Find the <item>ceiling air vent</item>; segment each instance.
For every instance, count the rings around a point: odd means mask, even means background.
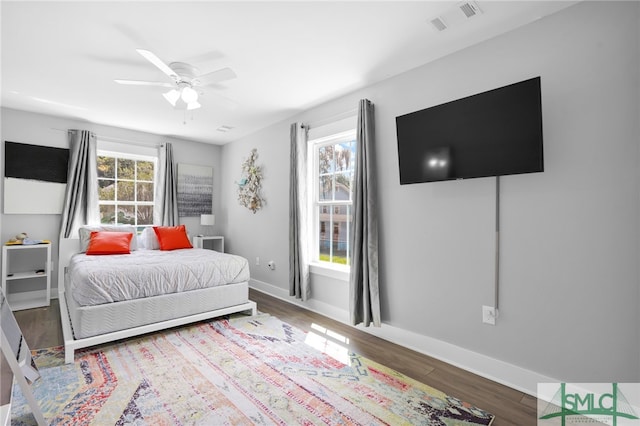
[[[476,15],[482,14],[481,10],[475,1],[468,1],[466,2],[460,3],[458,6],[459,8],[464,14],[467,18],[470,18]]]
[[[443,31],[448,28],[447,27],[447,26],[443,19],[439,17],[435,18],[430,21],[434,28],[439,31]]]

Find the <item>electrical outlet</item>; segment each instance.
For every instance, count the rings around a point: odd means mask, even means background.
[[[258,257],[256,257],[255,265],[258,266],[260,265],[260,258]]]
[[[494,325],[496,324],[496,310],[494,307],[486,306],[482,306],[482,317],[483,323]]]

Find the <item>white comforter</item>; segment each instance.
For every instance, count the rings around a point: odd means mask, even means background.
[[[128,300],[248,281],[249,277],[249,268],[248,261],[242,257],[204,249],[183,249],[170,251],[150,250],[137,250],[125,255],[89,256],[81,252],[72,257],[68,270],[72,296],[79,305],[91,305]]]

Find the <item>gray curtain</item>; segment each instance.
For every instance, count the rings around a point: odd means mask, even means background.
[[[377,327],[381,326],[380,311],[378,273],[378,222],[376,200],[376,190],[374,156],[375,141],[374,124],[374,105],[368,100],[364,99],[360,101],[358,110],[356,159],[353,194],[353,221],[351,237],[351,246],[352,250],[350,280],[350,319],[353,326],[361,323],[365,326],[372,324]]]
[[[60,234],[62,238],[76,237],[81,226],[85,224],[98,224],[100,220],[98,208],[97,163],[97,137],[92,131],[68,129],[68,137],[70,150],[65,198],[63,207],[61,229]]]
[[[179,222],[177,200],[177,173],[173,157],[172,144],[167,142],[159,148],[159,158],[156,179],[157,182],[155,195],[154,218],[154,224],[165,226],[176,226]]]
[[[289,210],[290,214],[289,249],[289,295],[306,301],[310,297],[309,272],[309,244],[308,239],[311,234],[309,229],[310,223],[308,218],[307,163],[307,128],[301,123],[292,123],[290,131],[290,201]]]

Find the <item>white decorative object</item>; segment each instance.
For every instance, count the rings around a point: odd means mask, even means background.
[[[214,226],[215,224],[215,215],[211,214],[202,214],[201,217],[201,225],[204,226]]]
[[[261,167],[256,165],[255,163],[258,156],[257,149],[254,148],[247,159],[242,164],[242,177],[238,185],[238,200],[240,204],[248,208],[255,214],[263,205],[265,201],[260,194],[262,174],[261,173]]]
[[[211,227],[215,225],[215,215],[211,214],[202,214],[200,217],[201,221],[200,219],[201,226],[207,227]]]

